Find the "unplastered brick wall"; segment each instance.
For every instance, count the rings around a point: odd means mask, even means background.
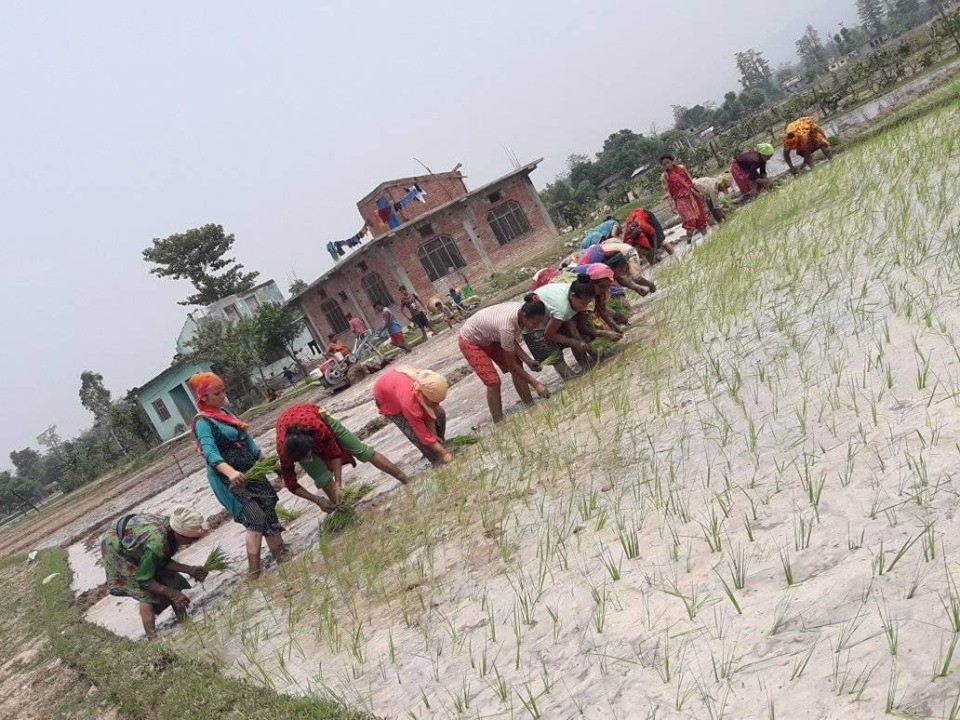
[[[358,202],[357,206],[363,220],[369,224],[375,237],[380,237],[390,231],[378,218],[376,201],[381,197],[386,197],[392,202],[396,202],[406,194],[408,188],[416,181],[425,193],[425,203],[415,201],[396,214],[402,222],[408,222],[434,209],[466,194],[467,190],[460,174],[444,173],[438,175],[404,179],[391,183]]]

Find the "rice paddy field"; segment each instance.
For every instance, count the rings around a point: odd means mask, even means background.
[[[624,350],[528,413],[514,414],[442,470],[427,473],[388,501],[365,509],[360,523],[317,540],[261,583],[240,587],[173,634],[177,649],[235,676],[294,695],[322,694],[378,716],[397,718],[939,718],[960,719],[960,282],[960,103],[954,102],[877,135],[750,205],[706,241],[655,272],[661,291],[629,333]]]

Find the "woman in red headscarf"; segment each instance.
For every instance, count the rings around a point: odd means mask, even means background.
[[[248,480],[244,473],[250,469],[261,455],[261,451],[247,431],[248,425],[223,408],[226,403],[225,387],[221,378],[212,372],[201,372],[190,377],[187,383],[195,395],[199,412],[193,419],[192,431],[200,451],[206,461],[208,481],[216,497],[233,518],[246,528],[246,548],[250,573],[253,578],[259,574],[261,565],[261,548],[264,537],[273,557],[280,561],[285,554],[281,525],[276,512],[277,493],[266,479]]]
[[[694,233],[698,231],[705,237],[707,233],[708,225],[706,205],[695,185],[692,177],[684,166],[676,162],[672,155],[662,155],[659,160],[664,171],[660,178],[665,191],[671,199],[675,210],[680,215],[683,227],[687,232],[687,242],[691,243]]]

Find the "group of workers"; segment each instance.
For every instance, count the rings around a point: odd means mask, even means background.
[[[620,340],[629,320],[628,289],[642,297],[657,291],[654,283],[643,276],[644,266],[675,252],[654,212],[637,207],[622,222],[609,218],[585,234],[579,250],[559,267],[541,270],[533,278],[532,291],[521,300],[492,305],[467,316],[458,290],[449,290],[452,310],[433,297],[428,303],[450,327],[461,321],[457,339],[460,352],[485,387],[488,409],[495,424],[504,419],[500,376],[508,374],[523,404],[533,405],[533,393],[548,399],[551,391],[536,375],[548,362],[565,381],[576,374],[563,357],[569,348],[581,369],[589,368],[600,356],[592,344],[596,339]],[[226,389],[221,378],[212,372],[200,372],[187,380],[198,408],[191,430],[205,464],[208,482],[218,501],[244,529],[248,571],[253,578],[260,574],[263,542],[278,562],[285,557],[284,529],[277,513],[278,492],[264,476],[246,476],[263,454],[249,432],[249,425],[227,409]],[[182,591],[190,586],[186,576],[203,583],[209,571],[172,560],[176,553],[206,535],[203,516],[193,508],[178,506],[169,515],[135,514],[123,515],[101,540],[101,550],[110,594],[136,598],[147,638],[156,638],[156,615],[169,606],[181,620],[191,600]],[[277,418],[275,448],[283,487],[329,514],[341,503],[342,467],[366,461],[404,485],[411,479],[398,465],[359,438],[322,407],[308,402],[288,406]],[[385,368],[373,383],[372,394],[378,410],[434,465],[450,462],[453,456],[445,445],[447,378],[433,371],[407,364]],[[712,178],[696,180],[670,155],[661,157],[663,185],[680,217],[688,241],[725,217],[718,194],[730,185]],[[796,152],[808,168],[817,149],[830,158],[828,138],[811,118],[801,118],[787,126],[783,154],[790,171],[797,173],[790,154]],[[761,144],[753,151],[736,155],[729,171],[741,192],[749,197],[770,186],[765,163],[775,154],[771,144]],[[424,342],[434,326],[419,296],[400,286],[402,314],[422,332]],[[410,353],[401,324],[389,309],[378,303],[376,309],[393,344]],[[312,493],[297,482],[297,463],[323,494]],[[361,320],[348,316],[350,329],[358,336],[368,331]],[[613,296],[621,297],[621,307],[612,306]]]

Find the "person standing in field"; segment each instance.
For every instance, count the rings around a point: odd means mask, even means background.
[[[487,402],[494,423],[500,423],[503,418],[500,372],[510,374],[514,386],[523,403],[530,407],[533,403],[531,388],[542,398],[549,397],[549,389],[524,369],[524,364],[537,373],[542,368],[519,347],[519,340],[523,330],[531,331],[543,325],[546,313],[546,306],[529,293],[522,302],[511,302],[494,305],[480,310],[465,321],[458,335],[458,345],[462,354],[475,373],[485,385]]]
[[[180,550],[194,543],[206,534],[201,513],[189,507],[179,506],[168,516],[148,514],[128,514],[121,517],[101,538],[100,547],[109,595],[130,597],[139,602],[139,613],[147,639],[152,640],[157,638],[156,617],[168,607],[172,607],[177,620],[184,621],[190,600],[182,591],[191,587],[183,575],[188,575],[198,582],[204,582],[209,572],[201,567],[186,565],[173,560],[173,556]]]
[[[258,577],[261,569],[261,546],[264,539],[273,556],[278,562],[285,559],[286,551],[282,535],[283,529],[276,513],[277,493],[267,479],[248,480],[244,474],[254,465],[262,452],[248,432],[248,424],[224,409],[227,400],[223,380],[213,372],[201,372],[190,377],[187,382],[195,395],[199,412],[192,421],[192,431],[199,450],[205,459],[208,482],[219,502],[246,531],[245,541],[250,577]]]
[[[815,121],[812,117],[804,116],[787,125],[783,140],[783,157],[791,173],[795,175],[799,170],[793,165],[792,153],[796,152],[803,161],[802,167],[812,168],[814,164],[813,156],[817,150],[821,151],[828,160],[832,159],[830,144],[825,132]]]
[[[708,222],[706,214],[706,204],[698,191],[690,174],[682,164],[677,163],[673,156],[665,154],[658,159],[664,171],[661,176],[661,182],[665,192],[671,199],[674,209],[681,218],[683,227],[686,231],[686,237],[688,244],[692,242],[694,233],[699,231],[702,237],[706,237],[708,230]]]
[[[454,323],[458,322],[458,319],[451,309],[445,306],[439,297],[434,296],[429,299],[428,304],[434,311],[442,316],[444,321],[448,326],[452,331]]]
[[[755,150],[738,154],[733,159],[730,169],[731,174],[742,194],[746,198],[752,198],[761,191],[770,187],[772,183],[767,177],[767,163],[774,153],[774,149],[771,143],[760,143]]]
[[[276,450],[280,465],[280,476],[286,488],[292,493],[313,503],[326,513],[332,512],[341,502],[342,470],[344,464],[355,465],[357,460],[368,462],[405,484],[411,479],[390,460],[370,446],[364,443],[324,409],[314,404],[301,403],[290,406],[276,419]],[[300,465],[312,479],[316,487],[322,490],[326,497],[316,495],[303,488],[297,481],[295,463]]]
[[[428,338],[427,331],[437,332],[430,321],[426,313],[424,306],[419,297],[415,293],[411,293],[404,287],[400,285],[399,290],[401,294],[400,303],[403,314],[421,330],[424,343]]]
[[[350,313],[346,313],[346,317],[350,331],[359,339],[360,336],[367,331],[366,325],[362,319],[355,317]]]
[[[374,307],[375,311],[379,314],[384,324],[383,328],[387,333],[392,344],[407,353],[412,352],[408,346],[402,327],[394,315],[390,310],[379,303],[375,303]]]
[[[400,365],[382,372],[373,385],[372,393],[380,413],[396,426],[413,445],[434,465],[452,461],[452,455],[444,445],[446,422],[446,414],[441,404],[446,397],[449,387],[446,378],[436,372],[411,366]]]

